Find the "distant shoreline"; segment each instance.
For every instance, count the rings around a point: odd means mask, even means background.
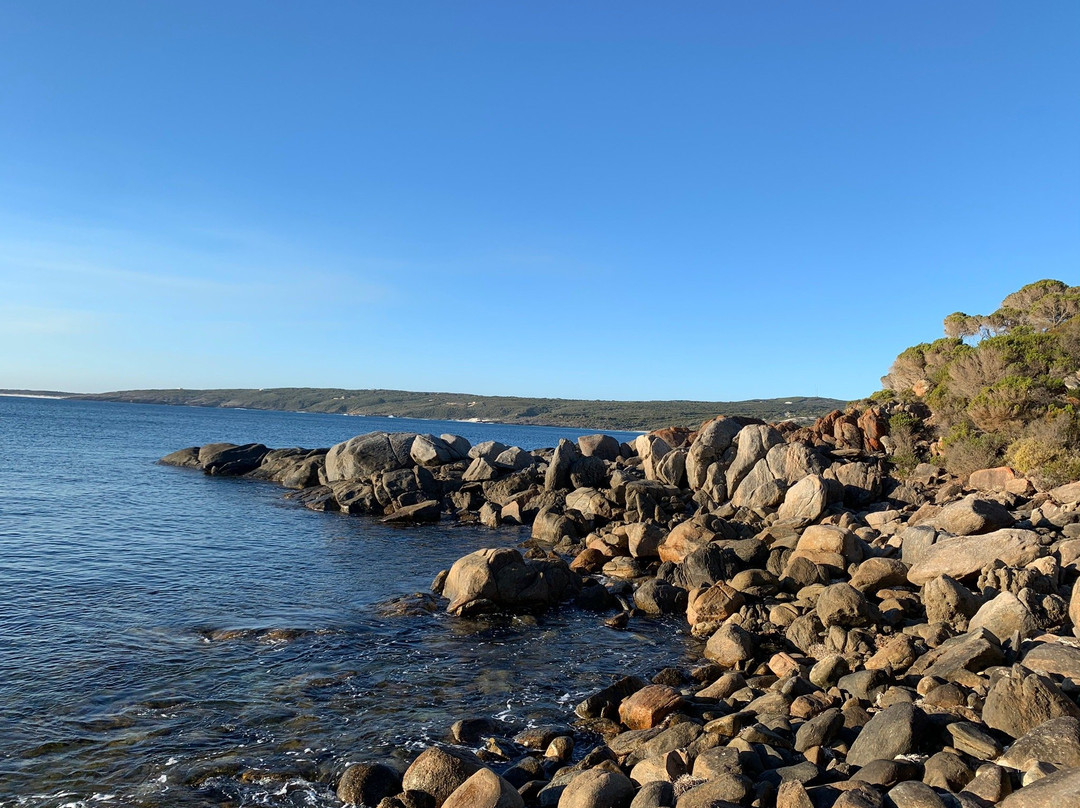
[[[796,396],[731,402],[673,401],[615,401],[471,395],[466,393],[420,392],[375,389],[351,390],[333,388],[193,389],[129,390],[95,394],[66,393],[58,391],[0,390],[0,395],[17,397],[85,400],[233,409],[332,414],[389,418],[405,418],[464,423],[487,423],[638,432],[678,425],[692,428],[718,415],[750,417],[773,423],[788,420],[809,424],[828,412],[846,407],[847,401],[829,398]]]

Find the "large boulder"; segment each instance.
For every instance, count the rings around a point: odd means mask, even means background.
[[[543,610],[574,596],[580,589],[580,579],[563,561],[554,559],[525,560],[517,550],[505,548],[479,550],[458,559],[450,569],[442,592],[450,601],[447,611],[459,615],[506,610]]]
[[[337,789],[338,799],[347,804],[364,805],[376,805],[383,799],[400,793],[402,789],[402,775],[396,770],[382,763],[359,763],[348,766],[339,781]]]
[[[1080,707],[1047,677],[1037,674],[1025,673],[1023,668],[1016,666],[1010,674],[997,680],[986,695],[982,716],[984,724],[1019,739],[1046,721],[1063,716],[1080,717]]]
[[[397,433],[373,432],[358,436],[332,447],[326,455],[326,477],[328,482],[349,479],[368,479],[375,475],[394,470],[408,468],[416,464],[411,455],[412,446],[417,436],[412,433]]]
[[[524,808],[524,800],[515,788],[506,780],[487,768],[483,768],[472,775],[456,789],[452,792],[443,804],[443,808]]]
[[[1043,555],[1044,551],[1038,541],[1038,534],[1033,531],[1017,529],[1003,529],[983,535],[942,538],[925,549],[908,571],[908,582],[920,587],[929,581],[942,575],[948,575],[959,581],[974,575],[997,558],[1007,566],[1021,567]]]
[[[579,450],[584,457],[597,457],[603,460],[615,462],[620,456],[620,442],[611,436],[602,434],[593,434],[595,435],[580,436],[577,441]]]
[[[485,767],[473,754],[460,750],[432,746],[422,752],[408,768],[402,779],[402,790],[420,792],[429,796],[433,801],[436,808],[441,808],[450,795],[478,771]]]
[[[1000,804],[1002,808],[1064,808],[1068,806],[1080,805],[1080,768],[1068,768],[1057,771],[1022,788],[1006,797]]]
[[[632,444],[642,460],[642,468],[648,480],[658,480],[657,469],[660,460],[673,448],[662,438],[653,434],[645,434],[638,437]]]
[[[582,457],[577,445],[565,439],[560,440],[549,463],[545,478],[544,486],[547,491],[571,488],[571,469],[574,463]]]
[[[421,434],[416,436],[410,449],[410,458],[419,466],[437,466],[456,461],[461,459],[451,445],[446,442],[443,438],[428,434]]]
[[[636,790],[630,778],[621,773],[599,768],[593,768],[582,772],[573,778],[562,793],[558,802],[558,808],[627,808]]]
[[[759,461],[764,459],[769,450],[784,443],[783,438],[774,428],[766,425],[753,424],[740,429],[735,438],[736,454],[726,471],[726,488],[729,494],[737,490],[744,478]]]
[[[746,423],[744,419],[735,417],[719,416],[702,425],[688,451],[686,459],[686,473],[689,487],[695,491],[705,487],[709,467],[722,459],[732,444],[735,437]]]
[[[823,514],[828,503],[828,488],[823,477],[815,474],[804,477],[787,490],[784,501],[780,507],[777,516],[779,522],[801,528],[815,521]]]
[[[977,493],[945,505],[939,513],[926,522],[927,525],[954,535],[963,536],[983,534],[1011,526],[1015,520],[1008,510],[998,502],[980,497]]]

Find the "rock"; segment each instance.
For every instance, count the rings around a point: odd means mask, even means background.
[[[960,790],[975,776],[975,772],[968,766],[959,754],[943,750],[930,757],[924,765],[923,781],[926,785],[944,789],[955,792]]]
[[[978,630],[949,639],[917,660],[908,671],[908,675],[935,677],[951,681],[963,672],[976,672],[1004,661],[1004,656],[996,637],[984,630]]]
[[[200,447],[189,447],[169,454],[161,458],[158,462],[165,465],[187,468],[200,468],[199,455]]]
[[[1011,526],[1015,520],[1007,509],[998,502],[982,498],[976,493],[945,505],[940,512],[925,524],[957,536],[967,536],[987,533]]]
[[[789,558],[788,565],[798,558],[805,558],[816,564],[844,570],[848,564],[862,560],[856,537],[852,532],[835,525],[811,525],[804,530],[794,550]]]
[[[1022,567],[1044,554],[1043,548],[1039,545],[1038,536],[1034,531],[1014,529],[1002,529],[985,535],[948,538],[941,539],[926,549],[908,571],[908,582],[920,587],[929,581],[942,575],[948,575],[958,580],[974,575],[994,559],[1001,560],[1006,566]]]
[[[1079,578],[1073,587],[1068,607],[1068,611],[1069,619],[1073,627],[1073,634],[1080,638],[1080,580]]]
[[[881,759],[890,760],[914,750],[917,728],[918,711],[913,705],[906,703],[897,703],[874,715],[870,722],[863,727],[849,751],[847,757],[847,763],[856,766],[864,766],[872,760]]]
[[[620,704],[629,696],[647,686],[645,680],[635,676],[628,676],[621,679],[586,699],[575,707],[575,714],[584,719],[606,718],[610,720],[618,720]]]
[[[652,434],[646,434],[636,438],[633,444],[642,461],[642,468],[648,480],[657,480],[656,468],[659,462],[672,448],[663,438]]]
[[[565,439],[561,439],[549,463],[544,482],[544,489],[550,491],[571,488],[571,468],[574,462],[580,459],[581,455],[576,445]]]
[[[732,623],[725,623],[711,636],[706,645],[704,656],[727,668],[732,668],[743,662],[752,658],[754,653],[754,637],[748,632],[739,626]]]
[[[698,491],[706,485],[708,468],[721,459],[730,447],[735,437],[745,424],[743,419],[724,416],[719,416],[702,425],[688,451],[686,461],[686,470],[688,483],[691,489]]]
[[[443,593],[450,601],[447,611],[459,615],[503,609],[545,609],[571,597],[580,589],[580,579],[562,560],[525,560],[518,551],[508,548],[479,550],[467,555],[455,562],[446,578]]]
[[[376,805],[380,800],[400,793],[402,789],[402,778],[398,771],[384,764],[376,763],[358,763],[348,766],[339,781],[337,788],[338,799],[348,804]]]
[[[704,518],[697,517],[676,525],[660,543],[658,549],[658,553],[661,561],[669,561],[677,564],[682,562],[686,556],[706,546],[717,537],[716,533],[708,527]]]
[[[514,472],[519,472],[534,466],[537,462],[535,457],[529,452],[517,447],[510,447],[498,455],[491,463],[495,467],[499,469]]]
[[[247,444],[238,446],[229,444],[211,444],[200,449],[199,461],[203,471],[207,474],[215,476],[238,476],[252,471],[258,468],[264,458],[270,450],[262,444]]]
[[[986,803],[995,804],[1012,792],[1012,786],[1008,774],[1003,768],[992,763],[988,763],[978,767],[975,778],[964,788],[964,793],[972,795]]]
[[[539,541],[553,544],[557,544],[565,539],[573,539],[577,537],[579,531],[575,522],[557,510],[545,507],[536,514],[531,527],[531,537]]]
[[[1028,669],[1061,676],[1072,680],[1080,685],[1080,647],[1060,641],[1040,643],[1026,653],[1023,658],[1023,665]]]
[[[961,721],[947,725],[947,729],[952,738],[952,746],[958,751],[980,760],[988,760],[997,758],[1002,753],[1002,747],[994,737],[989,734],[983,726],[970,722]]]
[[[928,622],[933,623],[942,622],[959,631],[966,631],[971,617],[978,611],[982,600],[949,575],[942,575],[927,582],[922,589],[922,599]]]
[[[860,564],[851,578],[850,585],[864,594],[875,594],[879,589],[907,585],[907,565],[898,559],[877,557],[867,559]]]
[[[800,480],[787,490],[784,500],[778,511],[777,517],[781,523],[802,527],[815,521],[823,514],[828,503],[828,488],[823,478],[818,475],[810,475]]]
[[[479,457],[474,459],[464,473],[462,479],[466,482],[483,482],[495,480],[500,476],[501,470],[490,461],[483,457]]]
[[[576,775],[564,789],[558,803],[558,808],[626,808],[634,796],[635,788],[630,779],[623,774],[594,767]]]
[[[412,444],[416,436],[410,433],[398,433],[372,432],[335,445],[326,454],[326,476],[328,482],[349,479],[370,479],[373,475],[409,467],[414,464],[411,455]]]
[[[1052,500],[1062,505],[1080,503],[1080,480],[1060,486],[1050,491],[1049,495]]]
[[[783,437],[773,428],[766,425],[751,424],[742,428],[736,435],[734,442],[737,447],[736,455],[726,471],[726,490],[730,493],[734,493],[748,473],[764,458],[770,449],[783,443]]]
[[[658,781],[671,782],[687,773],[687,761],[681,753],[672,750],[661,754],[644,758],[634,765],[630,773],[631,780],[640,785]]]
[[[638,587],[634,594],[634,600],[636,607],[647,614],[657,615],[684,612],[686,608],[687,598],[687,592],[660,579],[650,578]]]
[[[449,796],[443,804],[443,808],[524,808],[525,803],[518,791],[507,781],[489,769],[484,768],[473,774]]]
[[[611,436],[602,434],[593,434],[595,435],[580,436],[577,440],[579,450],[583,457],[596,457],[602,460],[614,462],[620,457],[620,445],[618,440]]]
[[[662,483],[679,488],[686,488],[686,477],[685,466],[687,453],[685,449],[672,449],[655,463],[655,479]]]
[[[1053,773],[1012,793],[1001,804],[1001,808],[1047,808],[1051,805],[1055,808],[1063,808],[1080,804],[1080,768],[1070,768]]]
[[[922,643],[909,635],[903,634],[898,634],[883,645],[879,649],[865,664],[866,668],[870,670],[888,670],[894,673],[902,672],[908,669],[926,649]]]
[[[986,695],[982,716],[983,721],[990,727],[1001,731],[1014,738],[1020,738],[1041,724],[1051,719],[1065,716],[1080,717],[1080,707],[1057,687],[1049,678],[1036,674],[1025,674],[1022,668],[1016,667],[1010,674],[997,680]]]
[[[656,781],[644,784],[631,803],[629,808],[671,808],[674,804],[674,791],[670,783],[661,781]]]
[[[619,708],[619,720],[630,729],[648,729],[658,725],[667,715],[684,707],[684,701],[678,691],[664,685],[648,685],[624,699]]]
[[[826,746],[843,726],[843,716],[839,708],[830,708],[804,723],[796,732],[794,748],[799,752],[804,752],[808,749],[815,746]]]
[[[613,515],[612,504],[601,492],[594,488],[577,488],[566,497],[566,509],[577,511],[586,516],[596,516],[606,520],[611,519]]]
[[[688,622],[693,626],[702,622],[718,622],[723,621],[738,611],[745,602],[743,595],[724,582],[718,582],[709,587],[700,587],[690,592],[688,596],[687,615]]]
[[[776,808],[814,808],[814,804],[811,800],[804,785],[796,780],[782,781],[778,788],[776,799]]]
[[[1006,591],[984,604],[971,619],[969,625],[970,630],[985,628],[1001,641],[1006,641],[1018,631],[1021,639],[1033,636],[1041,630],[1035,617],[1021,601],[1011,592]]]
[[[752,785],[749,779],[740,775],[725,773],[700,785],[694,787],[679,796],[676,802],[676,808],[711,808],[742,805],[752,791]]]
[[[441,506],[439,502],[434,500],[426,500],[415,504],[399,508],[392,513],[384,517],[381,521],[385,523],[426,523],[438,521],[441,516]]]
[[[473,446],[467,450],[467,457],[475,460],[482,459],[494,466],[496,460],[502,453],[507,451],[510,447],[498,441],[484,441]]]
[[[475,773],[484,768],[482,764],[474,755],[460,750],[437,747],[429,747],[409,766],[402,778],[402,789],[416,791],[429,795],[433,799],[436,808],[440,808],[451,794]]]
[[[822,623],[826,628],[834,625],[847,627],[867,625],[872,609],[863,594],[848,583],[839,583],[827,587],[819,594],[815,610]]]
[[[419,434],[415,438],[410,449],[410,456],[414,463],[421,466],[437,466],[452,462],[460,459],[450,445],[444,440],[429,434]]]
[[[1013,469],[1007,466],[996,467],[978,470],[971,473],[968,478],[968,487],[987,492],[1007,489],[1008,485],[1020,479]]]
[[[889,803],[896,808],[946,808],[946,804],[938,794],[928,785],[922,782],[914,781],[904,781],[891,788],[887,795]]]
[[[1024,771],[1037,763],[1047,763],[1059,767],[1080,767],[1080,720],[1071,716],[1064,716],[1042,723],[1017,740],[998,761],[1001,765]]]
[[[665,535],[664,530],[654,523],[633,523],[626,526],[626,534],[628,538],[628,548],[632,556],[636,558],[650,559],[659,557],[659,546]]]

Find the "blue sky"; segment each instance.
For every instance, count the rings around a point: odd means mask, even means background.
[[[0,2],[0,386],[93,391],[141,387],[341,386],[586,398],[723,400],[794,395],[857,397],[872,392],[900,349],[941,335],[941,319],[953,310],[987,313],[1011,290],[1045,276],[1080,284],[1080,5],[1075,2],[508,2],[4,2]]]

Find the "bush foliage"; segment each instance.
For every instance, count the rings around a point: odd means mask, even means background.
[[[932,415],[927,425],[939,435],[949,470],[961,474],[1007,461],[1045,486],[1080,477],[1080,449],[1075,408],[1080,407],[1080,377],[1080,289],[1056,280],[1040,280],[1005,297],[1000,308],[988,315],[951,314],[944,319],[945,338],[909,348],[899,355],[882,381],[886,391],[899,398],[918,396],[929,405]]]

